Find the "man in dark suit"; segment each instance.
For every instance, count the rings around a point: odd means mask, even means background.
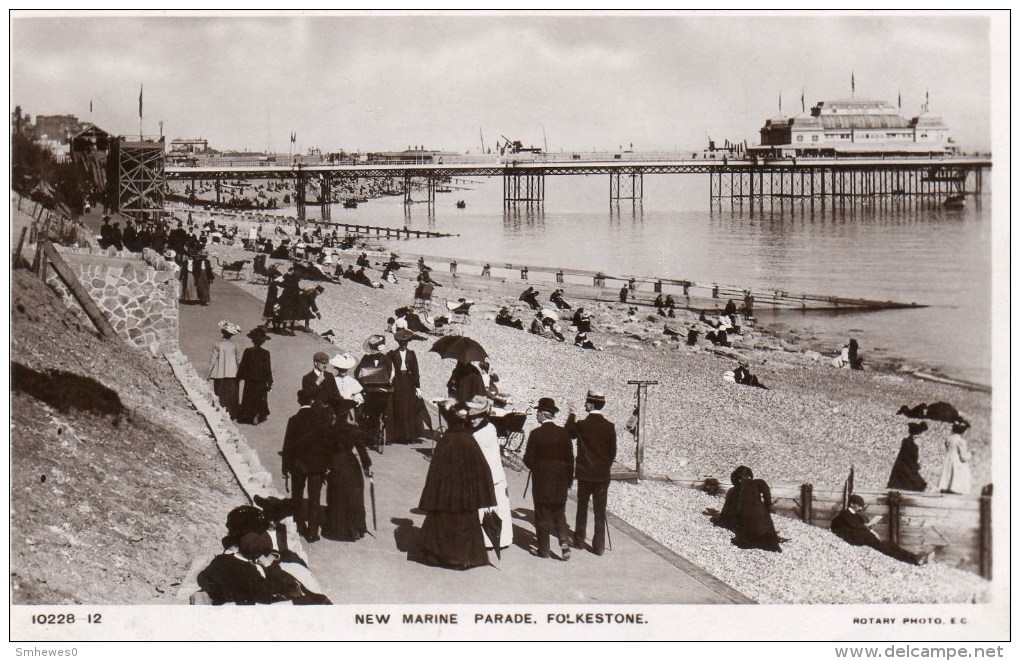
[[[314,393],[302,389],[298,394],[299,411],[288,420],[282,452],[282,475],[293,477],[292,494],[295,522],[299,533],[310,543],[320,540],[318,532],[321,520],[320,502],[323,479],[332,459],[332,448],[329,439],[329,419],[322,410],[312,405]],[[303,495],[306,484],[308,488],[308,502],[305,506]]]
[[[541,426],[530,433],[523,461],[532,472],[533,483],[532,487],[538,548],[537,555],[544,558],[550,557],[549,535],[555,528],[559,540],[562,558],[567,561],[570,557],[570,532],[565,517],[565,508],[569,489],[573,480],[574,463],[573,450],[569,434],[552,420],[559,411],[552,398],[541,398],[538,403],[536,417]]]
[[[605,397],[602,392],[589,390],[586,397],[585,409],[588,414],[584,420],[576,421],[573,412],[568,415],[566,429],[571,438],[577,439],[576,477],[578,486],[576,518],[574,532],[574,547],[583,549],[586,530],[588,502],[593,498],[594,516],[594,528],[592,540],[592,550],[597,555],[602,555],[605,548],[607,495],[610,482],[610,473],[617,449],[617,440],[615,426],[604,418],[601,412],[605,404]]]
[[[341,399],[340,393],[335,380],[335,375],[328,370],[329,356],[324,352],[315,352],[313,359],[313,370],[302,377],[301,389],[311,395],[315,408],[331,410]]]
[[[867,546],[899,561],[917,565],[924,565],[931,561],[934,555],[934,551],[924,554],[916,554],[900,547],[890,542],[881,541],[871,529],[881,517],[877,517],[871,520],[866,519],[863,513],[867,506],[861,496],[854,494],[849,497],[847,508],[843,510],[831,521],[830,526],[831,531],[849,544],[856,546]]]

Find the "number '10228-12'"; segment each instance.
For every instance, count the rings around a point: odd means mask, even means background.
[[[71,613],[65,614],[33,614],[30,621],[34,624],[42,624],[47,625],[54,624],[58,625],[63,624],[74,624],[76,620],[75,614]],[[97,624],[102,622],[102,615],[99,613],[93,613],[87,615],[86,621],[91,624]]]

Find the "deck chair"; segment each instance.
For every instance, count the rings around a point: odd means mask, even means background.
[[[414,294],[414,298],[413,309],[420,312],[426,312],[430,311],[432,303],[432,296],[434,288],[433,284],[429,282],[422,282],[417,285]]]
[[[456,301],[446,301],[446,306],[450,313],[452,322],[457,322],[465,324],[470,324],[470,320],[469,311],[474,302],[463,298]]]

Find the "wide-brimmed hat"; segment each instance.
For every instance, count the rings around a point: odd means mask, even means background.
[[[365,353],[371,353],[377,350],[385,344],[386,340],[385,336],[378,334],[373,334],[366,339],[362,344],[362,348]]]
[[[395,331],[394,336],[395,340],[399,342],[407,342],[416,338],[415,334],[411,331],[406,328],[399,328]]]
[[[271,336],[267,334],[266,330],[261,326],[257,326],[248,333],[247,337],[253,341],[264,341],[271,338]]]
[[[602,391],[590,389],[587,393],[586,397],[586,401],[597,403],[605,403],[605,395]]]
[[[928,430],[928,426],[927,423],[922,421],[923,422],[916,423],[912,422],[908,424],[908,430],[909,434],[914,435],[922,433]]]
[[[546,412],[554,415],[558,413],[559,409],[557,408],[553,399],[548,397],[538,399],[537,410]]]
[[[240,326],[232,322],[225,320],[221,320],[223,321],[218,322],[218,327],[224,332],[234,335],[238,334],[241,330]]]
[[[342,353],[335,356],[328,363],[335,368],[344,370],[351,369],[355,366],[357,362],[354,357],[347,353]]]
[[[491,408],[491,402],[488,397],[481,395],[477,395],[467,402],[467,411],[468,417],[476,417],[487,414]]]

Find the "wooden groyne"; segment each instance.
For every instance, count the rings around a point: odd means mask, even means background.
[[[522,287],[543,285],[561,287],[572,297],[601,301],[620,301],[620,289],[628,288],[628,303],[650,306],[660,293],[665,297],[672,294],[678,307],[705,309],[723,305],[732,298],[743,311],[750,296],[754,310],[787,311],[850,311],[919,308],[928,307],[921,304],[790,292],[778,289],[753,289],[715,283],[698,282],[671,278],[658,278],[646,275],[612,274],[590,270],[528,265],[524,264],[401,253],[399,258],[404,262],[421,259],[437,274],[449,274],[450,278],[464,283],[482,286],[499,283],[509,286],[516,283]]]
[[[460,235],[415,229],[365,225],[325,221],[316,221],[302,220],[293,216],[272,215],[253,211],[213,211],[189,209],[185,208],[180,211],[197,211],[213,219],[219,218],[226,220],[279,225],[291,225],[296,224],[321,226],[327,228],[343,229],[346,235],[357,238],[367,238],[371,237],[383,239],[438,238],[454,237]]]
[[[879,537],[915,552],[935,550],[937,562],[977,573],[988,580],[992,577],[992,485],[986,485],[980,495],[935,494],[915,492],[855,490],[869,505],[868,514],[882,514],[882,520],[872,528]],[[798,519],[808,524],[827,529],[831,521],[842,509],[842,489],[816,489],[811,483],[770,485],[774,514]],[[678,487],[705,490],[705,479],[687,477],[645,474],[644,479],[672,484]],[[724,493],[731,485],[725,480],[720,480],[720,493]]]

